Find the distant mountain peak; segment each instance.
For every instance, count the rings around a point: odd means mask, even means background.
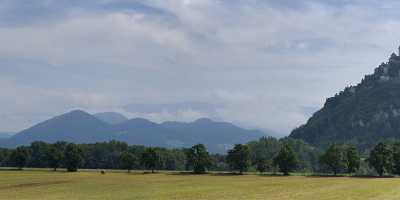
[[[63,115],[91,115],[85,111],[78,109],[74,109],[76,110],[73,110]]]
[[[194,123],[211,123],[216,122],[208,118],[200,118],[196,120],[195,119]]]
[[[99,119],[109,124],[113,124],[111,125],[123,123],[129,120],[128,118],[121,114],[116,112],[104,112],[100,113],[97,113],[92,116],[94,116]]]
[[[153,122],[143,118],[136,118],[128,120],[123,118],[123,122],[114,124],[106,121],[103,117],[108,117],[119,116],[119,114],[110,112],[91,115],[85,111],[79,110],[74,110],[69,112],[42,122],[32,127],[20,132],[8,139],[2,140],[1,146],[14,147],[20,145],[25,145],[35,141],[42,141],[49,142],[64,141],[78,143],[91,143],[112,140],[112,139],[138,145],[154,146],[174,148],[189,147],[195,144],[202,143],[212,152],[225,153],[226,149],[221,147],[238,143],[245,143],[259,138],[265,136],[262,132],[244,129],[225,122],[215,122],[210,119],[204,118],[199,119],[193,122],[167,122],[160,124]]]
[[[73,110],[69,112],[57,116],[53,119],[66,118],[93,118],[93,116],[87,112],[86,112],[82,110]]]

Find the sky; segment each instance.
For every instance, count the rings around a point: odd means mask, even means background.
[[[182,0],[0,0],[0,131],[19,131],[54,116],[76,109],[82,109],[92,113],[108,111],[119,112],[129,117],[143,117],[156,122],[169,121],[192,121],[198,118],[206,117],[221,121],[231,122],[246,128],[261,129],[275,136],[286,136],[295,128],[306,122],[311,114],[323,106],[324,101],[347,86],[357,84],[365,74],[370,74],[381,62],[386,62],[389,56],[400,44],[400,1],[353,0]]]

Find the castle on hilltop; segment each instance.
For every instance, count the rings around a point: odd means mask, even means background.
[[[397,54],[393,52],[390,57],[389,60],[390,61],[386,63],[382,63],[375,71],[376,74],[379,74],[379,79],[382,81],[387,81],[395,79],[398,80],[400,77],[400,46],[398,49],[398,55],[395,55]]]
[[[398,50],[398,54],[397,56],[395,52],[392,53],[390,57],[389,62],[395,62],[399,63],[400,61],[400,46],[399,46]]]

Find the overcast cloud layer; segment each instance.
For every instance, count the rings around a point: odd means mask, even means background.
[[[373,72],[374,67],[385,61],[392,51],[399,45],[400,17],[400,4],[395,1],[344,1],[311,1],[207,0],[104,0],[98,1],[78,0],[1,0],[0,8],[0,131],[18,131],[40,121],[73,109],[84,109],[90,112],[117,111],[132,117],[144,117],[158,122],[169,120],[189,121],[203,117],[232,122],[245,127],[269,130],[285,135],[306,121],[311,112],[321,107],[325,100],[348,85],[358,83],[365,74]]]

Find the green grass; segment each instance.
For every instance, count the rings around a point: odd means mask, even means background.
[[[11,200],[15,199],[34,200],[44,200],[51,199],[60,200],[121,199],[132,200],[149,199],[153,200],[162,199],[208,199],[212,200],[219,199],[257,199],[280,200],[294,199],[299,200],[331,200],[335,199],[346,200],[367,200],[372,199],[381,200],[400,199],[400,178],[362,178],[340,177],[315,177],[293,176],[288,177],[251,175],[240,176],[211,174],[207,175],[185,175],[168,172],[156,174],[144,174],[140,172],[131,173],[117,172],[108,172],[104,175],[93,171],[73,173],[45,171],[41,170],[21,171],[13,171],[1,170],[0,175],[0,200]]]

